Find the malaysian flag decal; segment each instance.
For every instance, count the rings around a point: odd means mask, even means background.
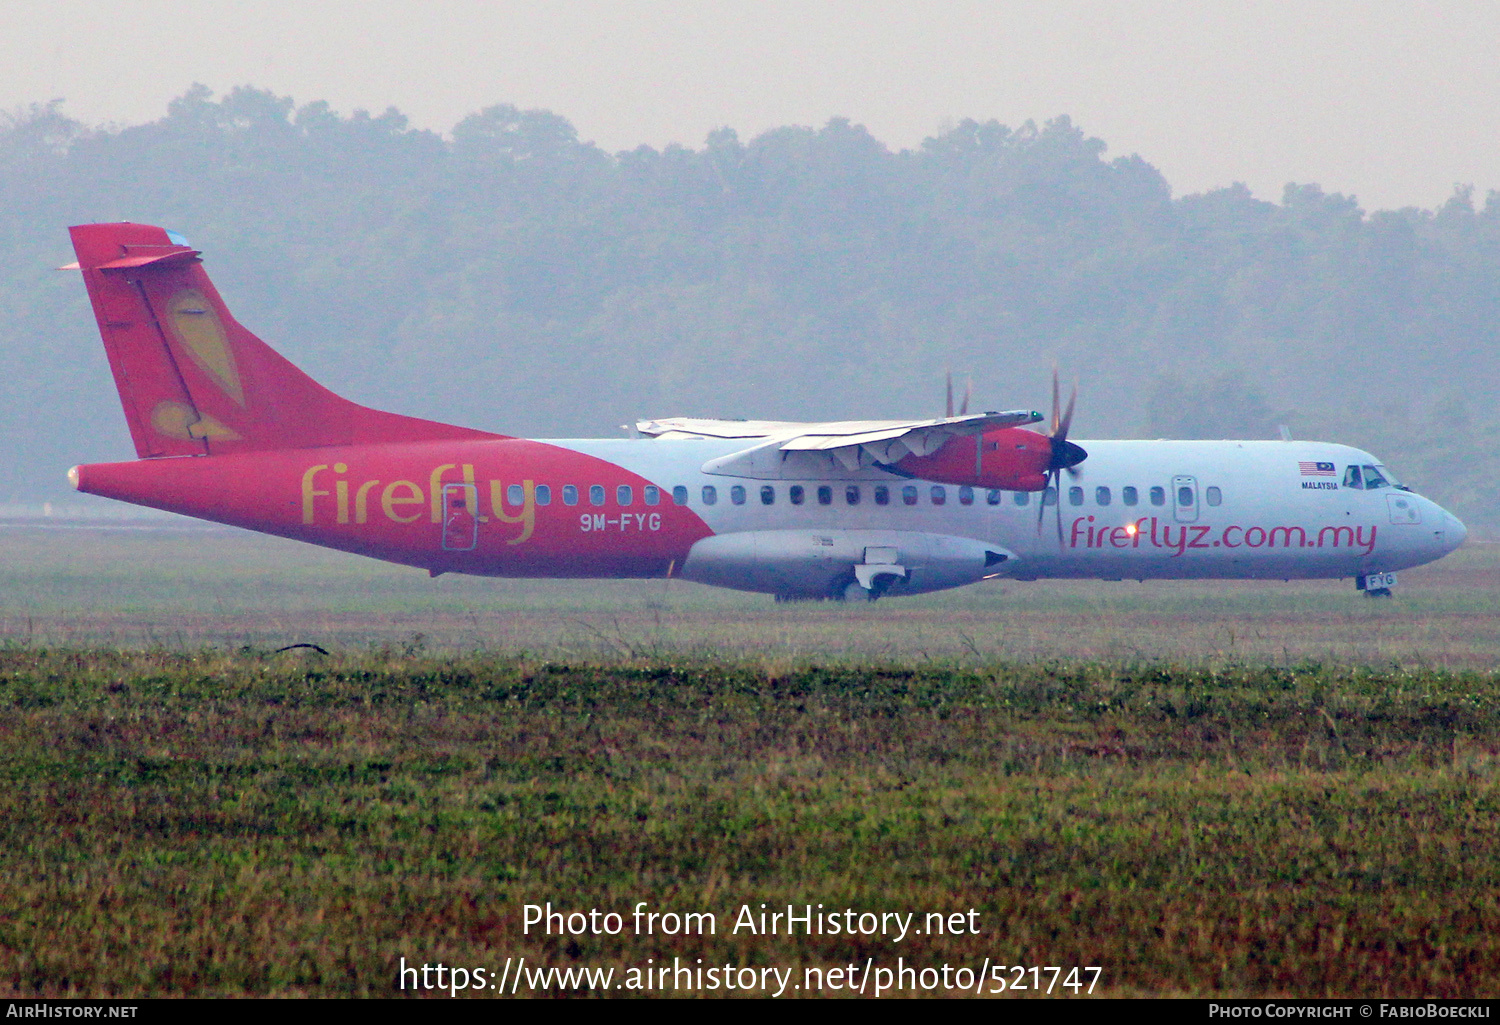
[[[1303,461],[1298,463],[1301,476],[1310,477],[1335,476],[1336,471],[1335,464],[1330,462],[1315,461]]]

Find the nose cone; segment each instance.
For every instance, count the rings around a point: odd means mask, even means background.
[[[1463,544],[1467,537],[1467,528],[1458,518],[1444,510],[1444,516],[1446,521],[1445,534],[1445,539],[1448,551],[1456,549]]]

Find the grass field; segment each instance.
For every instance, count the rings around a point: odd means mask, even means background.
[[[1405,572],[1393,601],[1367,600],[1349,582],[991,582],[941,594],[867,604],[801,603],[777,606],[766,596],[723,591],[679,581],[521,581],[441,576],[232,529],[48,529],[0,525],[0,640],[54,646],[177,650],[259,648],[306,642],[347,651],[411,642],[416,634],[430,653],[499,652],[568,659],[651,657],[729,658],[785,666],[812,662],[968,662],[1060,660],[1223,662],[1288,665],[1309,660],[1342,664],[1488,668],[1500,650],[1500,545],[1471,545],[1435,565]]]
[[[876,606],[792,605],[672,584],[449,581],[231,532],[11,531],[0,535],[0,985],[6,996],[196,994],[393,995],[400,959],[496,972],[524,955],[528,965],[627,969],[665,961],[791,969],[857,965],[1101,967],[1095,994],[1496,996],[1500,949],[1500,695],[1494,660],[1498,556],[1480,545],[1404,579],[1397,599],[1369,602],[1344,584],[1207,585],[1010,584]],[[850,937],[731,934],[741,904],[891,912],[977,912],[978,935]],[[627,926],[619,936],[523,935],[523,906],[550,901],[565,910],[620,912]],[[715,913],[714,936],[635,936],[628,916],[640,900],[656,911]],[[272,650],[295,640],[323,644],[329,656]]]

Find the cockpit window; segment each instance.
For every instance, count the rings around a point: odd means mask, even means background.
[[[1372,490],[1389,487],[1405,491],[1411,490],[1398,481],[1384,465],[1363,464],[1347,466],[1343,478],[1343,487],[1359,490]]]

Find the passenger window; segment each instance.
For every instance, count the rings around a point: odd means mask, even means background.
[[[659,505],[660,495],[659,487],[653,485],[648,485],[643,490],[643,496],[645,504],[649,506]]]
[[[576,486],[572,485],[567,485],[562,488],[562,499],[565,505],[572,506],[577,505],[579,498],[578,490]]]
[[[1069,487],[1069,504],[1073,506],[1082,506],[1084,498],[1083,489],[1077,486]]]
[[[623,507],[633,505],[633,488],[629,485],[619,485],[616,490],[617,504]]]
[[[716,486],[706,485],[701,488],[703,504],[711,506],[716,504],[717,498]]]
[[[958,499],[960,504],[966,506],[972,505],[974,500],[974,489],[970,486],[960,486],[958,494]]]
[[[1136,506],[1138,503],[1138,494],[1137,489],[1133,486],[1127,486],[1122,488],[1122,500],[1124,505],[1129,506]]]
[[[731,502],[735,505],[743,505],[746,500],[746,489],[740,485],[733,485],[730,490],[730,494]]]
[[[1159,486],[1154,486],[1150,488],[1149,495],[1150,502],[1152,506],[1161,506],[1165,505],[1165,491],[1163,487]]]
[[[986,494],[986,501],[988,505],[995,506],[1000,504],[1002,497],[1002,492],[997,489],[989,489]]]
[[[1013,501],[1016,506],[1027,506],[1029,503],[1030,493],[1018,491],[1013,494]]]
[[[789,499],[792,505],[803,505],[805,492],[803,486],[799,485],[792,485],[789,490]]]
[[[1361,477],[1360,467],[1355,465],[1347,466],[1343,481],[1343,486],[1352,489],[1363,489],[1363,485]]]
[[[522,485],[516,484],[512,484],[507,489],[506,496],[506,500],[509,505],[520,506],[524,505],[524,490]]]
[[[931,501],[934,506],[941,506],[945,504],[946,500],[946,488],[942,485],[932,485],[930,492]]]
[[[1211,486],[1206,489],[1206,501],[1209,506],[1216,507],[1222,505],[1222,493],[1220,488],[1216,486]]]
[[[918,489],[912,485],[907,485],[902,487],[902,496],[903,504],[909,506],[915,506],[918,501]]]
[[[1097,504],[1101,506],[1107,506],[1111,504],[1112,497],[1110,488],[1104,486],[1096,487],[1095,499]]]
[[[1058,501],[1057,490],[1052,486],[1048,486],[1043,493],[1043,503],[1044,507],[1056,506]]]
[[[1383,487],[1389,486],[1387,481],[1380,473],[1375,466],[1369,465],[1364,465],[1363,471],[1366,490],[1372,490]]]
[[[889,488],[884,485],[876,485],[873,490],[875,504],[882,506],[888,505],[890,500]]]
[[[1189,486],[1180,486],[1178,492],[1177,501],[1178,507],[1191,507],[1194,503],[1194,494],[1193,489]]]
[[[846,503],[851,506],[859,504],[861,497],[861,488],[857,485],[850,485],[846,487]]]
[[[830,505],[832,502],[832,487],[825,485],[817,487],[817,500],[819,505]]]
[[[536,505],[541,506],[545,506],[550,505],[551,499],[551,490],[549,485],[537,485],[534,492]]]
[[[589,487],[589,500],[591,505],[595,507],[602,507],[605,503],[605,488],[601,485],[594,485]]]
[[[773,486],[767,485],[760,488],[760,499],[763,505],[769,506],[774,504],[775,500],[775,490]]]
[[[687,486],[678,485],[673,487],[672,491],[673,503],[679,506],[687,506],[689,501]]]

